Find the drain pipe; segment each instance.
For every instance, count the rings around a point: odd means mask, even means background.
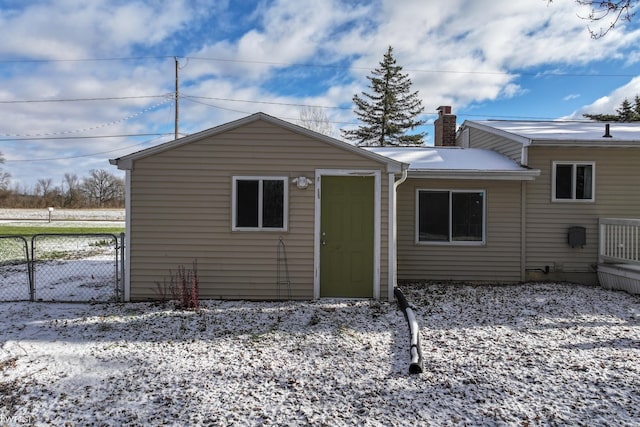
[[[399,308],[403,311],[409,327],[410,333],[410,353],[411,359],[409,367],[409,372],[412,374],[419,374],[423,372],[423,360],[420,339],[419,328],[412,308],[408,303],[405,297],[399,288],[395,287],[394,292]]]
[[[390,268],[388,269],[389,277],[388,297],[390,301],[393,299],[393,293],[397,287],[397,195],[399,186],[406,181],[408,174],[408,165],[403,164],[401,176],[397,181],[393,181],[393,192],[389,191],[390,198],[389,215],[391,219],[391,225],[389,229],[388,247],[389,253],[389,262]]]

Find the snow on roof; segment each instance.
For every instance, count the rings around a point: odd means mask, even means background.
[[[581,141],[610,143],[615,142],[631,142],[640,144],[640,123],[608,123],[611,137],[604,137],[607,123],[603,122],[571,121],[467,121],[463,124],[473,127],[483,127],[495,129],[528,140],[520,142],[535,144],[536,141]]]
[[[455,147],[423,147],[362,147],[367,150],[401,162],[409,164],[409,173],[414,175],[421,174],[426,174],[438,172],[443,173],[481,174],[490,175],[503,174],[504,177],[522,175],[534,177],[538,175],[540,171],[533,171],[519,165],[514,161],[492,150]]]

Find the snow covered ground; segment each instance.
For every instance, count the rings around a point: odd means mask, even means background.
[[[174,311],[170,305],[142,303],[104,304],[0,303],[0,424],[121,426],[126,425],[483,425],[637,425],[640,421],[640,296],[569,284],[530,284],[515,286],[482,286],[430,284],[403,288],[420,324],[426,372],[419,375],[408,375],[408,329],[402,313],[392,304],[367,301],[268,302],[204,301],[199,312]]]
[[[12,222],[17,220],[40,221],[48,223],[50,217],[53,225],[62,225],[55,223],[67,221],[120,221],[124,223],[125,219],[125,209],[64,209],[54,208],[50,215],[48,208],[42,209],[0,209],[0,223],[5,222]]]

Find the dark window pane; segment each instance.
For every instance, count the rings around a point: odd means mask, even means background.
[[[449,241],[449,192],[429,192],[423,191],[419,193],[419,224],[418,237],[419,241]]]
[[[573,199],[572,190],[573,165],[556,165],[556,181],[555,186],[556,199]]]
[[[592,176],[593,178],[592,169],[592,165],[576,165],[576,199],[592,199]]]
[[[263,219],[262,223],[263,227],[272,228],[283,228],[284,224],[284,182],[281,180],[263,180]]]
[[[452,193],[452,240],[457,241],[482,241],[483,231],[483,193]]]
[[[258,227],[258,195],[259,181],[255,180],[237,180],[236,185],[236,227]]]

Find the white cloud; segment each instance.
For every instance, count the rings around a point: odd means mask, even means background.
[[[160,42],[186,25],[190,18],[192,9],[184,1],[140,2],[97,0],[89,2],[78,2],[74,0],[62,0],[30,3],[20,11],[8,10],[0,13],[0,25],[3,29],[3,33],[12,35],[5,38],[0,46],[0,54],[41,59],[72,59],[102,57],[106,55],[129,56],[137,44],[150,45]]]
[[[626,99],[633,103],[635,96],[640,95],[640,76],[632,79],[629,83],[616,89],[609,94],[599,98],[589,105],[586,105],[566,117],[573,118],[583,118],[583,114],[615,114],[621,103]]]
[[[523,74],[592,63],[605,58],[622,59],[629,67],[638,62],[637,46],[640,32],[622,27],[597,42],[590,39],[585,23],[577,17],[580,8],[572,1],[559,2],[498,0],[488,2],[473,0],[451,0],[443,3],[418,0],[383,0],[371,2],[329,0],[317,2],[294,0],[257,1],[253,7],[242,2],[178,1],[118,1],[98,0],[79,4],[76,0],[34,1],[0,11],[0,26],[6,36],[0,46],[0,58],[58,59],[180,55],[193,57],[180,60],[181,91],[186,95],[211,97],[217,100],[186,100],[180,103],[181,130],[190,133],[259,111],[290,119],[298,118],[300,108],[286,103],[337,106],[349,104],[353,95],[367,89],[367,76],[379,63],[388,45],[393,45],[396,58],[410,76],[428,115],[439,105],[452,105],[458,110],[497,100],[516,99],[531,90],[522,79]],[[159,95],[173,91],[174,69],[173,58],[132,61],[15,63],[0,63],[0,100],[120,97]],[[0,134],[56,133],[116,123],[100,129],[102,134],[172,131],[173,109],[169,106],[150,111],[131,120],[119,121],[161,101],[154,97],[116,101],[43,104],[0,104]],[[16,163],[4,165],[18,180],[37,180],[46,170],[61,177],[69,163],[108,166],[106,158],[124,154],[135,141],[128,139],[39,142],[0,145],[7,160],[20,158],[69,157],[124,148],[123,151],[77,160],[34,164],[31,171]],[[622,98],[640,93],[640,84],[635,80],[585,109],[617,107]],[[303,87],[296,92],[297,79],[309,81],[317,76],[325,79],[323,86],[312,93]],[[328,108],[327,113],[333,122],[353,122],[352,111]],[[335,64],[337,68],[289,67],[285,64]],[[231,102],[223,99],[269,101],[273,104]]]

